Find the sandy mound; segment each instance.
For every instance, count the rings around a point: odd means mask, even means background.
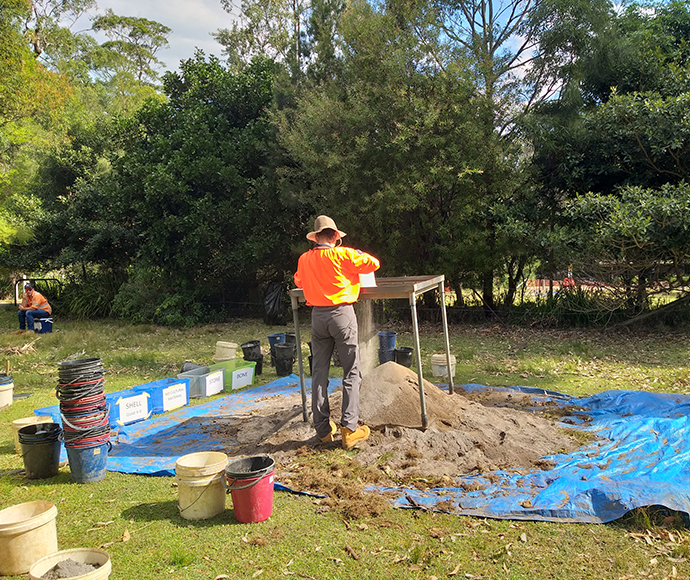
[[[530,412],[505,408],[486,407],[459,394],[450,395],[426,380],[424,387],[429,429],[421,430],[421,409],[416,373],[391,361],[378,367],[364,378],[360,394],[360,420],[372,428],[371,438],[358,446],[357,461],[365,465],[380,465],[394,479],[410,476],[447,476],[475,473],[487,473],[496,469],[526,470],[545,465],[542,456],[574,449],[580,445],[551,421]],[[270,397],[264,400],[261,411],[250,416],[219,419],[214,429],[225,434],[228,445],[225,451],[230,455],[270,454],[280,467],[292,464],[306,445],[320,449],[337,449],[340,443],[321,444],[316,438],[312,426],[302,421],[300,394],[287,397]],[[342,394],[336,393],[331,399],[332,419],[339,424]]]

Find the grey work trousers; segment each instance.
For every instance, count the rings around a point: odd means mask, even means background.
[[[353,431],[357,429],[359,416],[359,391],[362,379],[361,375],[358,342],[358,326],[353,304],[345,304],[331,307],[313,307],[311,329],[312,365],[312,408],[314,427],[319,437],[324,437],[330,433],[330,406],[328,396],[329,372],[333,349],[336,348],[343,368],[341,425]]]

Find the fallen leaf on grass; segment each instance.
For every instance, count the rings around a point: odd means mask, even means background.
[[[651,545],[653,544],[652,540],[647,534],[639,533],[628,533],[627,535],[637,540],[642,539],[648,544]]]
[[[520,540],[523,542],[527,542],[527,538],[526,533],[522,533],[520,537]]]
[[[457,564],[453,571],[448,574],[450,576],[452,576],[457,575],[461,568],[461,564]]]
[[[393,522],[386,520],[382,520],[384,521],[379,522],[379,526],[382,527],[387,528],[404,529],[402,525],[398,523]]]
[[[263,573],[263,569],[258,569],[252,576],[254,579]]]
[[[122,542],[126,542],[130,540],[131,537],[129,531],[127,530],[126,529],[123,533],[122,538]]]
[[[228,579],[231,577],[225,574],[219,574],[221,575],[217,575],[213,580],[221,580]]]
[[[115,542],[111,541],[112,542],[107,542],[100,545],[99,548],[104,549],[105,549],[113,545],[114,545]]]
[[[345,548],[349,555],[355,560],[359,560],[359,556],[358,555],[353,548],[348,545],[345,545]]]

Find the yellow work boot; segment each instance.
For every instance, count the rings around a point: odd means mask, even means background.
[[[335,436],[337,432],[337,428],[336,424],[332,421],[329,421],[329,425],[331,430],[329,434],[321,438],[321,441],[325,443],[326,442],[331,442],[335,441]]]
[[[345,427],[341,427],[342,441],[342,448],[346,450],[350,450],[358,443],[367,439],[370,435],[370,431],[369,427],[365,425],[361,425],[354,431],[351,430]]]

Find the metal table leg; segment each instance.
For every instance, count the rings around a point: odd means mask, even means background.
[[[448,373],[449,387],[449,394],[454,394],[454,387],[451,369],[450,348],[445,299],[445,295],[444,282],[440,282],[438,287],[441,303],[441,309],[444,333],[446,357]]]
[[[416,305],[416,294],[412,292],[409,299],[410,300],[411,314],[413,329],[413,335],[415,350],[417,358],[418,378],[421,412],[421,420],[423,429],[428,427],[428,421],[426,409],[424,389],[422,366],[419,335]]]
[[[298,370],[299,374],[302,403],[303,420],[308,423],[308,415],[307,398],[304,374],[303,361],[301,347],[301,337],[299,328],[298,299],[292,295],[291,299],[293,312],[293,320],[295,329],[296,345],[298,364]]]

